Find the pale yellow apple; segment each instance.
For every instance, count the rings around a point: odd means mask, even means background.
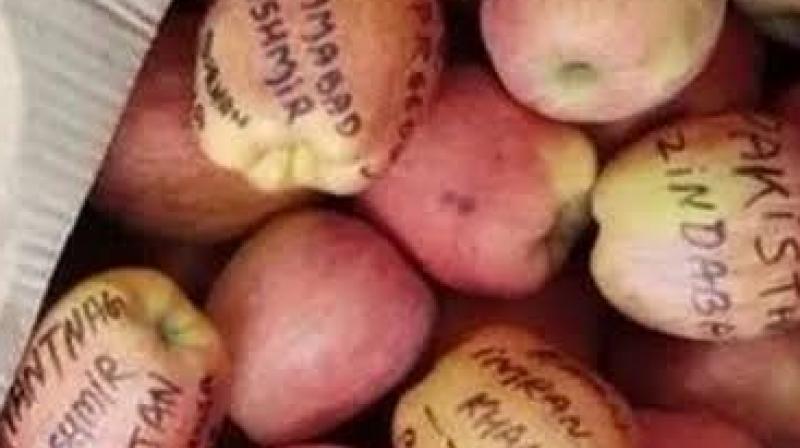
[[[306,189],[349,195],[363,189],[396,158],[424,112],[437,81],[442,59],[440,43],[443,31],[438,2],[434,0],[395,0],[373,1],[345,0],[317,1],[263,0],[219,0],[212,7],[200,35],[195,87],[196,93],[195,126],[204,152],[216,163],[244,175],[253,186],[269,192]]]
[[[213,447],[217,427],[227,407],[227,388],[229,361],[221,339],[208,319],[194,307],[172,281],[157,271],[130,268],[113,270],[93,276],[78,284],[49,311],[30,341],[0,415],[0,445],[11,448],[56,447]]]
[[[622,151],[603,171],[593,193],[593,213],[601,228],[590,260],[593,276],[607,299],[623,313],[643,325],[678,336],[700,339],[752,338],[792,328],[800,319],[800,226],[800,135],[797,129],[776,118],[761,114],[729,114],[720,116],[687,119],[654,132]]]
[[[90,200],[94,207],[129,227],[154,235],[187,241],[200,242],[228,240],[249,230],[266,215],[306,199],[297,194],[267,194],[251,186],[245,178],[212,162],[202,151],[192,129],[193,75],[196,36],[203,18],[201,11],[177,9],[166,18],[137,78],[127,105],[106,156]]]
[[[424,379],[404,394],[397,407],[393,423],[393,439],[395,448],[416,447],[465,447],[634,448],[636,439],[630,410],[612,388],[580,364],[547,344],[537,336],[517,327],[507,326],[489,326],[481,329],[441,359]]]

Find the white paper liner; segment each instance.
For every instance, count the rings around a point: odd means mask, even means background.
[[[19,63],[12,45],[10,31],[1,14],[0,17],[0,68],[1,72],[0,77],[0,125],[0,167],[10,166],[14,151],[20,140],[19,135],[21,119],[21,82],[19,70]],[[7,260],[9,256],[9,248],[8,239],[10,234],[7,217],[0,217],[0,260]],[[5,297],[8,292],[9,280],[8,263],[2,262],[0,266],[0,282],[3,286],[0,297]],[[7,212],[11,207],[11,198],[8,188],[0,188],[0,210]],[[2,327],[0,327],[0,334],[4,333]]]
[[[0,396],[5,396],[41,305],[44,294],[58,258],[91,186],[126,100],[132,84],[170,0],[0,0]]]

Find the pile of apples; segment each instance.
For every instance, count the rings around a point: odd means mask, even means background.
[[[800,0],[178,0],[170,11],[138,78],[96,184],[51,282],[48,301],[0,414],[0,447],[16,447],[550,448],[798,448],[800,439]]]

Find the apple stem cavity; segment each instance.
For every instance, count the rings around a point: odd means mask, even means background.
[[[598,80],[599,74],[592,64],[584,61],[570,61],[561,65],[558,71],[558,78],[566,88],[577,88],[584,89]]]
[[[595,88],[600,85],[601,77],[600,71],[592,64],[588,62],[580,60],[566,60],[568,61],[558,63],[553,74],[555,87],[561,92],[563,98],[570,99],[570,102],[582,102],[587,100],[596,90]]]
[[[164,316],[158,326],[160,339],[169,347],[173,346],[173,344],[179,345],[181,337],[185,332],[170,316]]]

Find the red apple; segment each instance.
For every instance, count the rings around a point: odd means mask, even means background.
[[[392,232],[431,276],[450,287],[470,295],[510,298],[525,297],[538,290],[561,266],[574,241],[588,223],[587,197],[596,175],[594,148],[578,129],[550,121],[515,104],[491,76],[478,67],[456,67],[444,76],[442,89],[428,120],[421,125],[392,169],[359,199],[369,215]]]
[[[433,323],[435,304],[426,285],[385,238],[361,221],[337,213],[318,210],[306,210],[277,217],[271,221],[240,249],[215,284],[210,297],[209,311],[233,353],[233,368],[231,417],[253,440],[264,445],[295,443],[322,435],[368,407],[403,379],[421,353]]]
[[[674,412],[652,409],[641,409],[636,411],[636,419],[640,429],[641,438],[640,443],[641,448],[764,448],[761,444],[750,435],[735,426],[709,414],[699,413]]]
[[[672,0],[668,2],[650,2],[623,0],[596,2],[581,0],[484,0],[482,4],[482,30],[490,56],[506,88],[522,103],[556,120],[586,122],[607,122],[628,118],[667,101],[689,83],[703,68],[721,31],[727,0]]]
[[[651,129],[678,117],[718,114],[729,110],[753,108],[757,105],[761,96],[762,72],[764,57],[764,50],[761,40],[750,22],[734,9],[729,9],[720,38],[702,72],[686,87],[667,103],[644,112],[633,117],[609,123],[588,126],[588,131],[598,144],[600,157],[607,160],[616,150],[638,138]]]
[[[713,343],[681,340],[631,327],[622,328],[609,339],[609,378],[635,403],[642,406],[655,406],[681,410],[713,412],[758,436],[771,448],[794,448],[800,445],[800,380],[800,331],[744,342]]]

